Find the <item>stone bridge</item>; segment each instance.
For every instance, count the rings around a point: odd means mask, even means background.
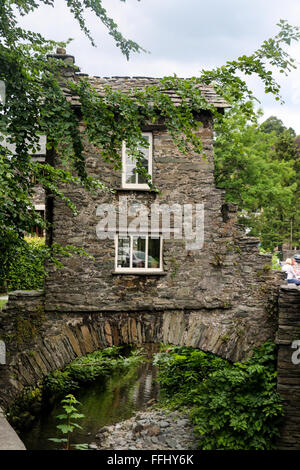
[[[0,405],[6,407],[25,387],[34,385],[51,371],[62,368],[77,357],[112,345],[133,344],[140,346],[151,343],[159,343],[189,346],[212,352],[231,361],[240,360],[248,356],[253,348],[268,339],[275,338],[276,328],[276,316],[274,311],[277,307],[276,286],[273,285],[272,296],[265,296],[269,302],[259,310],[251,305],[219,305],[212,302],[208,305],[195,308],[157,310],[153,309],[143,310],[139,308],[128,311],[58,311],[45,310],[45,297],[43,291],[18,291],[10,293],[8,304],[1,313],[0,339],[5,341],[7,352],[7,364],[1,366],[0,389]]]
[[[44,312],[44,294],[40,291],[19,291],[10,294],[8,306],[2,312],[2,323],[1,338],[5,340],[7,348],[7,365],[0,365],[0,402],[4,409],[22,392],[23,388],[33,386],[51,371],[62,368],[77,357],[112,345],[161,343],[189,346],[212,352],[233,361],[246,357],[253,347],[261,343],[262,338],[258,335],[258,343],[254,344],[253,337],[234,327],[230,310],[217,311],[206,309],[195,311],[182,310],[174,311],[99,312],[68,312],[62,313]],[[286,415],[278,448],[285,449],[300,449],[300,413],[298,404],[300,393],[300,346],[298,355],[293,341],[300,340],[300,287],[283,285],[277,291],[278,309],[274,318],[274,337],[278,345],[278,390],[284,398]],[[292,353],[296,359],[292,360]]]

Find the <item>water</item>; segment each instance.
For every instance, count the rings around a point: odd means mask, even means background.
[[[95,436],[101,427],[125,420],[131,417],[134,412],[144,407],[147,402],[153,398],[157,399],[159,394],[159,386],[156,380],[157,369],[153,366],[151,362],[146,362],[132,367],[124,373],[119,372],[115,373],[105,381],[99,379],[74,392],[74,394],[81,404],[78,408],[79,412],[83,413],[85,417],[77,421],[82,427],[82,429],[77,429],[72,433],[71,440],[72,443],[89,443],[93,441]],[[57,449],[61,445],[49,441],[48,438],[53,437],[63,437],[57,433],[56,425],[61,423],[55,417],[63,412],[59,402],[50,408],[45,409],[28,430],[24,431],[20,434],[20,438],[24,443],[27,450],[46,450]]]

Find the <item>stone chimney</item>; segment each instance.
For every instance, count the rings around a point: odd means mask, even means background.
[[[74,67],[75,61],[75,60],[74,56],[66,54],[66,49],[65,49],[61,47],[57,47],[56,52],[55,54],[51,54],[47,55],[47,58],[52,58],[62,60],[66,65],[66,67],[61,67],[60,70],[60,74],[67,79],[71,79],[76,77],[75,76],[76,72],[80,71],[79,67]]]

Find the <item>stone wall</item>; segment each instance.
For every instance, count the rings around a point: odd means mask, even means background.
[[[254,346],[275,335],[276,325],[270,306],[276,307],[275,293],[276,285],[272,272],[270,256],[258,254],[258,239],[247,237],[236,223],[236,206],[224,202],[224,191],[215,187],[212,140],[213,128],[211,115],[203,113],[200,120],[204,123],[199,132],[203,140],[206,159],[194,154],[182,155],[175,146],[163,125],[147,129],[153,131],[153,180],[160,190],[160,194],[147,191],[121,190],[121,174],[101,158],[97,149],[87,145],[85,150],[86,164],[89,175],[98,177],[117,192],[89,194],[79,188],[66,188],[66,193],[77,206],[80,214],[75,218],[61,201],[48,197],[48,218],[53,221],[53,229],[49,236],[54,243],[71,243],[83,248],[93,256],[93,260],[86,257],[74,257],[64,260],[64,270],[48,265],[45,289],[45,310],[59,313],[120,312],[156,312],[199,311],[199,316],[205,318],[205,322],[225,330],[230,327],[243,335],[247,330],[247,344]],[[187,251],[184,240],[163,240],[163,275],[116,274],[114,270],[115,258],[115,243],[113,239],[97,239],[96,228],[100,218],[96,216],[97,206],[102,203],[114,204],[117,212],[119,199],[126,196],[129,202],[140,202],[149,208],[151,203],[164,204],[204,204],[204,244],[201,250]],[[225,333],[224,340],[229,336]]]
[[[5,340],[7,351],[7,364],[0,366],[0,404],[5,407],[27,387],[33,386],[50,372],[56,369],[60,369],[73,360],[90,352],[113,345],[130,344],[142,345],[152,343],[161,343],[191,346],[211,352],[233,361],[240,360],[248,356],[253,347],[259,345],[264,339],[265,330],[261,330],[261,317],[250,305],[231,310],[230,306],[208,305],[196,310],[190,309],[150,310],[86,312],[53,312],[44,310],[44,293],[39,291],[18,291],[10,294],[7,306],[0,314],[0,339]],[[269,311],[266,315],[266,321],[273,317],[275,311]]]
[[[115,193],[90,194],[77,187],[65,187],[66,193],[77,206],[79,214],[76,218],[61,201],[48,195],[46,203],[47,219],[53,221],[52,231],[47,234],[48,240],[63,244],[73,244],[85,249],[93,258],[73,256],[64,260],[64,269],[59,269],[53,265],[47,266],[48,275],[45,281],[45,293],[11,293],[7,308],[1,314],[1,334],[6,340],[8,352],[8,365],[3,367],[0,383],[0,403],[6,404],[26,386],[34,384],[53,369],[60,368],[78,356],[112,344],[133,343],[137,344],[162,342],[196,347],[234,361],[247,357],[252,349],[268,339],[274,339],[277,326],[277,302],[279,281],[271,270],[270,255],[259,255],[257,238],[246,237],[236,222],[237,212],[235,205],[225,203],[224,191],[215,187],[212,141],[212,120],[209,114],[203,112],[200,133],[203,139],[206,161],[198,154],[182,155],[173,144],[163,125],[157,125],[150,129],[153,133],[153,179],[161,192],[121,190],[121,175],[99,156],[97,149],[87,145],[85,151],[87,169],[90,176],[100,177],[103,182],[116,189]],[[204,244],[201,250],[187,251],[184,240],[165,239],[163,249],[163,275],[116,274],[114,270],[115,254],[114,239],[98,240],[95,229],[99,221],[96,215],[97,204],[112,203],[117,207],[121,196],[127,196],[129,202],[140,202],[149,208],[152,202],[160,204],[204,204]],[[48,162],[54,156],[47,155]]]
[[[33,204],[37,209],[38,210],[44,210],[45,208],[45,191],[42,187],[41,185],[36,185],[34,188],[34,193],[31,200]]]
[[[279,301],[279,320],[278,331],[276,339],[278,346],[278,391],[284,399],[285,416],[278,445],[280,449],[289,450],[300,450],[300,371],[300,353],[296,352],[300,350],[300,346],[292,347],[293,342],[300,339],[300,287],[289,285],[281,286]],[[295,355],[292,361],[293,352]]]

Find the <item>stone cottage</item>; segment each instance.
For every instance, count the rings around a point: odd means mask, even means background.
[[[224,191],[216,187],[214,177],[213,138],[213,118],[209,111],[203,111],[200,117],[202,124],[199,130],[207,160],[196,154],[182,155],[174,144],[163,123],[148,125],[144,130],[144,136],[150,146],[144,149],[143,163],[160,193],[151,191],[143,178],[134,171],[136,164],[127,157],[125,141],[122,150],[123,171],[117,171],[101,158],[97,149],[90,145],[85,148],[86,167],[89,175],[98,178],[116,191],[95,196],[76,187],[67,188],[67,194],[77,206],[80,214],[75,218],[62,201],[48,194],[46,201],[46,217],[54,224],[48,236],[49,243],[72,244],[84,248],[94,259],[74,257],[65,260],[63,270],[49,265],[45,288],[45,310],[56,314],[106,316],[114,323],[114,337],[126,342],[143,335],[143,324],[152,329],[157,341],[189,345],[212,351],[232,359],[241,359],[255,346],[274,335],[270,298],[273,289],[266,291],[266,279],[273,283],[269,256],[258,254],[258,239],[246,236],[236,223],[236,207],[226,203]],[[109,78],[87,77],[100,96],[104,93],[104,88],[107,84],[114,90],[129,90],[159,83],[159,79],[140,77],[113,77]],[[178,232],[186,209],[191,221],[197,207],[201,213],[197,248]],[[155,230],[151,230],[150,215],[154,207],[169,210],[172,233],[167,235],[159,214]],[[220,109],[225,108],[226,104],[211,87],[204,86],[201,90],[206,99]],[[104,237],[100,233],[108,213],[116,216],[116,230],[112,237]],[[136,223],[137,215],[141,216],[141,209],[148,226],[144,233]],[[56,57],[74,63],[74,58],[61,51]],[[130,320],[140,322],[139,331],[130,332]],[[130,230],[119,223],[125,212]],[[69,77],[80,81],[82,74],[71,71]],[[48,162],[58,164],[57,157],[47,154]],[[80,106],[75,97],[69,97],[75,107]],[[170,92],[173,100],[179,98]]]
[[[300,394],[299,339],[294,333],[300,328],[299,313],[300,299],[298,286],[283,285],[279,291],[281,273],[276,277],[271,268],[271,256],[258,253],[258,239],[246,235],[237,223],[237,207],[225,202],[225,192],[215,186],[213,147],[213,116],[204,109],[200,117],[202,124],[198,131],[203,143],[206,159],[194,153],[183,155],[176,147],[162,122],[145,127],[144,136],[149,145],[144,150],[143,166],[160,192],[151,191],[143,178],[135,172],[135,163],[128,158],[125,141],[121,150],[123,164],[122,171],[114,170],[92,145],[86,145],[85,156],[87,172],[107,184],[115,192],[94,195],[74,186],[66,188],[65,192],[77,206],[79,214],[76,218],[62,201],[50,194],[46,195],[46,217],[53,224],[47,235],[48,243],[72,244],[84,248],[93,258],[75,256],[65,259],[63,270],[48,264],[44,291],[22,291],[11,293],[7,307],[1,311],[0,338],[6,341],[7,361],[0,360],[0,405],[6,407],[27,387],[35,384],[51,371],[62,368],[76,357],[113,344],[169,343],[196,347],[235,361],[247,357],[254,347],[269,339],[275,340],[279,346],[278,359],[278,389],[285,401],[286,418],[282,431],[280,449],[299,449],[300,417],[298,403]],[[139,77],[115,77],[109,78],[87,77],[100,96],[104,93],[104,86],[109,85],[114,89],[129,90],[159,83],[159,79]],[[203,87],[201,91],[209,102],[221,109],[227,105],[210,87]],[[58,157],[47,152],[46,162],[59,166]],[[70,64],[75,59],[61,51],[56,56]],[[66,68],[69,79],[80,80],[82,75]],[[80,105],[75,97],[68,97],[80,114]],[[176,95],[170,91],[173,100],[177,100]]]

